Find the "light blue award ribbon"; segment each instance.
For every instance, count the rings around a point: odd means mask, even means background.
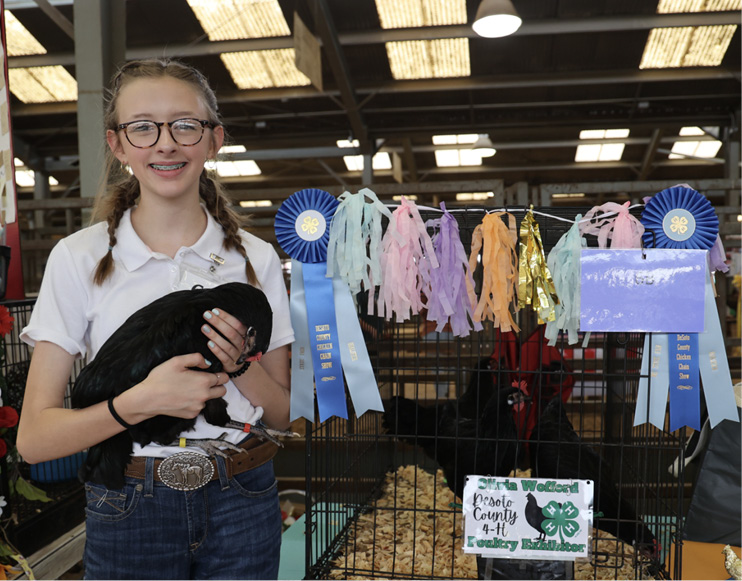
[[[361,330],[353,300],[347,284],[338,278],[327,278],[327,248],[331,221],[338,205],[337,199],[322,190],[306,189],[295,193],[283,203],[276,215],[275,228],[278,242],[292,259],[290,306],[291,318],[295,333],[295,340],[292,350],[292,367],[291,420],[303,417],[314,422],[314,393],[316,389],[319,418],[321,422],[334,415],[347,419],[348,415],[344,385],[344,376],[347,381],[356,414],[360,416],[370,409],[384,411]],[[337,324],[342,320],[342,328]]]
[[[722,331],[710,276],[707,271],[706,278],[704,309],[705,332],[698,334],[699,352],[699,366],[710,424],[712,428],[725,419],[739,422],[731,377]]]
[[[664,334],[654,334],[646,333],[645,337],[635,413],[634,426],[648,422],[663,431],[664,429],[665,414],[668,396],[669,386],[668,351],[668,336]]]
[[[670,431],[674,431],[684,426],[688,426],[696,430],[701,430],[700,413],[700,392],[698,358],[698,333],[670,333],[668,337],[668,351],[670,406]]]
[[[291,355],[291,374],[290,417],[291,421],[303,416],[310,421],[314,422],[314,374],[310,346],[302,268],[302,263],[292,258],[291,265],[291,279],[290,310],[291,320],[295,335],[295,339]]]

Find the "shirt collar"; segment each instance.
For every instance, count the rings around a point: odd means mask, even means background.
[[[115,249],[117,257],[130,272],[139,268],[156,256],[137,235],[131,223],[131,207],[125,211],[120,220],[116,233],[117,243]],[[207,217],[207,226],[202,236],[190,249],[204,259],[210,261],[210,254],[222,252],[224,237],[223,230],[202,203],[200,204]]]

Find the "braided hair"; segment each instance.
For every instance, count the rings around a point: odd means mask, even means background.
[[[117,100],[122,88],[135,79],[169,77],[188,83],[199,95],[207,110],[208,120],[217,125],[221,125],[216,97],[204,75],[194,68],[176,60],[168,59],[144,59],[127,62],[119,69],[113,78],[104,113],[104,123],[107,130],[116,130],[118,123]],[[116,232],[124,212],[135,205],[141,194],[138,180],[120,165],[110,148],[106,148],[106,162],[100,194],[96,200],[92,216],[93,220],[106,220],[109,243],[107,254],[99,261],[94,274],[94,284],[101,285],[112,273],[114,268],[113,249],[117,243]],[[204,168],[199,181],[200,195],[207,209],[224,231],[224,248],[238,251],[245,260],[245,270],[249,284],[258,285],[257,277],[242,243],[240,232],[242,217],[232,209],[222,186]]]

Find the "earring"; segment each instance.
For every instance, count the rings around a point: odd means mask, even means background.
[[[206,159],[205,162],[205,166],[208,171],[216,171],[217,167],[216,159]]]

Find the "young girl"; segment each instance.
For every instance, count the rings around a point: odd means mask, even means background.
[[[105,182],[118,170],[119,177],[108,197],[98,201],[97,212],[105,214],[105,220],[61,240],[50,255],[36,306],[21,338],[34,347],[16,444],[25,461],[32,463],[67,456],[100,442],[145,419],[161,414],[194,419],[210,398],[225,397],[231,418],[284,430],[289,424],[289,372],[288,345],[294,339],[280,263],[273,247],[241,229],[218,185],[206,174],[205,160],[214,159],[224,140],[215,96],[203,75],[177,61],[147,60],[126,63],[114,77],[105,115],[108,164]],[[247,450],[226,458],[200,456],[213,465],[214,477],[192,490],[175,490],[159,468],[183,448],[154,445],[135,445],[124,488],[115,490],[87,481],[85,575],[92,579],[268,579],[277,577],[281,527],[276,484],[269,452],[260,441],[239,431],[211,426],[200,416],[187,438],[216,438],[226,431],[228,441]],[[267,353],[244,372],[240,358],[246,328],[220,306],[204,313],[203,340],[225,369],[219,375],[191,369],[211,366],[199,353],[176,356],[153,369],[146,379],[110,401],[82,409],[65,409],[63,402],[68,379],[77,356],[92,360],[103,343],[133,312],[166,294],[198,284],[214,286],[227,281],[248,282],[264,290],[274,314],[271,345]],[[240,458],[256,458],[258,467],[246,470]]]

